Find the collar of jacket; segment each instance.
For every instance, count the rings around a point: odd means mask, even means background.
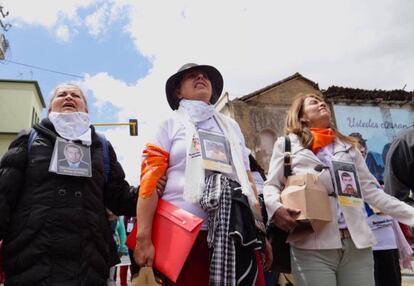
[[[317,156],[309,149],[306,148],[302,146],[299,140],[299,137],[295,134],[289,134],[289,137],[291,141],[292,150],[290,154],[295,155],[302,150],[304,155],[315,160],[319,163],[321,163]],[[335,155],[342,152],[349,152],[349,150],[353,147],[351,144],[343,142],[337,138],[336,138],[334,142],[333,143],[333,155]]]

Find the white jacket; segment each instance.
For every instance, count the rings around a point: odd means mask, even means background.
[[[361,187],[362,196],[364,201],[401,222],[413,226],[414,224],[414,209],[403,202],[377,189],[376,180],[370,172],[361,154],[352,145],[344,143],[336,139],[333,143],[333,150],[334,160],[354,163],[357,171]],[[269,169],[268,179],[265,183],[263,191],[268,217],[271,218],[277,209],[282,206],[280,199],[282,187],[285,181],[284,172],[284,158],[285,142],[284,137],[280,137],[275,143]],[[331,204],[331,208],[333,216],[332,221],[325,226],[321,231],[308,234],[303,234],[300,239],[290,243],[294,246],[303,249],[337,249],[342,247],[341,242],[337,218],[337,206],[336,197],[329,196]],[[366,215],[365,211],[362,207],[340,206],[353,241],[358,249],[374,246],[376,240],[371,230],[366,221]],[[293,174],[319,173],[314,170],[315,166],[324,164],[313,154],[311,150],[305,148],[300,144],[299,137],[290,133],[291,145],[291,157]],[[319,177],[329,193],[335,192],[329,169],[323,169]]]

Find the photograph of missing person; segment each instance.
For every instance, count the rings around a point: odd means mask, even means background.
[[[336,161],[332,161],[332,165],[334,173],[335,179],[336,187],[338,191],[338,195],[342,196],[346,196],[358,198],[361,198],[361,194],[359,182],[356,173],[356,169],[354,164]]]
[[[89,164],[87,162],[81,161],[84,156],[84,155],[80,147],[74,144],[70,143],[69,143],[64,146],[63,152],[64,156],[64,158],[63,159],[59,159],[59,165],[71,168],[88,168]]]
[[[341,187],[342,193],[351,195],[356,196],[358,196],[357,191],[356,193],[355,181],[352,173],[345,171],[340,171],[339,174],[341,182]]]
[[[220,142],[216,142],[212,141],[206,139],[203,143],[205,144],[206,156],[208,159],[215,160],[223,162],[227,162],[227,156],[226,156],[224,144]]]
[[[56,173],[64,175],[77,176],[91,177],[91,163],[90,152],[89,147],[78,144],[73,143],[62,140],[56,140],[57,147],[56,145],[55,147],[57,151],[53,153],[52,160],[57,160],[57,168]]]
[[[227,173],[232,172],[231,162],[230,155],[230,149],[224,135],[213,132],[202,130],[198,130],[201,146],[201,152],[204,166],[206,169],[224,172]]]

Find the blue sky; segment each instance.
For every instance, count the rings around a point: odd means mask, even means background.
[[[123,122],[131,118],[138,118],[140,136],[132,138],[123,127],[101,129],[114,145],[131,183],[138,181],[140,155],[142,147],[149,139],[158,121],[169,114],[170,110],[165,99],[164,86],[166,79],[182,65],[191,62],[215,65],[224,77],[224,90],[233,98],[250,93],[298,72],[319,84],[320,88],[325,89],[332,85],[370,89],[398,89],[406,85],[406,90],[414,90],[414,41],[414,16],[414,2],[407,0],[347,0],[297,0],[293,1],[271,0],[167,0],[67,0],[63,1],[43,0],[34,1],[16,0],[0,0],[0,5],[11,14],[2,20],[14,26],[5,34],[11,47],[5,59],[81,76],[84,78],[74,78],[0,61],[0,78],[6,78],[38,81],[46,101],[55,85],[65,81],[77,81],[87,93],[93,122]]]
[[[83,77],[86,74],[96,74],[102,71],[109,71],[114,78],[121,79],[128,85],[132,85],[140,78],[144,77],[151,66],[150,62],[135,49],[128,35],[122,31],[122,23],[118,22],[109,27],[107,33],[101,38],[97,39],[90,36],[85,28],[81,28],[69,43],[59,39],[50,31],[39,26],[29,25],[23,25],[14,27],[5,34],[11,46],[6,60],[16,62]],[[79,81],[81,78],[46,71],[9,62],[4,62],[0,67],[0,78],[9,78],[38,81],[46,101],[48,101],[51,92],[56,85],[64,81]],[[104,108],[99,109],[99,113],[92,113],[94,122],[116,121],[118,108],[114,107],[110,102],[106,102]],[[88,96],[92,104],[94,103],[94,96]]]

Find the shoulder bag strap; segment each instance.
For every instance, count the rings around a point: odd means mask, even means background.
[[[103,153],[104,173],[105,179],[105,183],[109,183],[111,181],[110,174],[111,169],[110,164],[109,145],[109,144],[106,138],[103,134],[96,132],[98,138],[102,145]]]
[[[285,144],[284,163],[284,175],[286,178],[291,175],[292,175],[291,160],[291,143],[290,139],[288,135],[287,135],[283,138],[285,138]]]

